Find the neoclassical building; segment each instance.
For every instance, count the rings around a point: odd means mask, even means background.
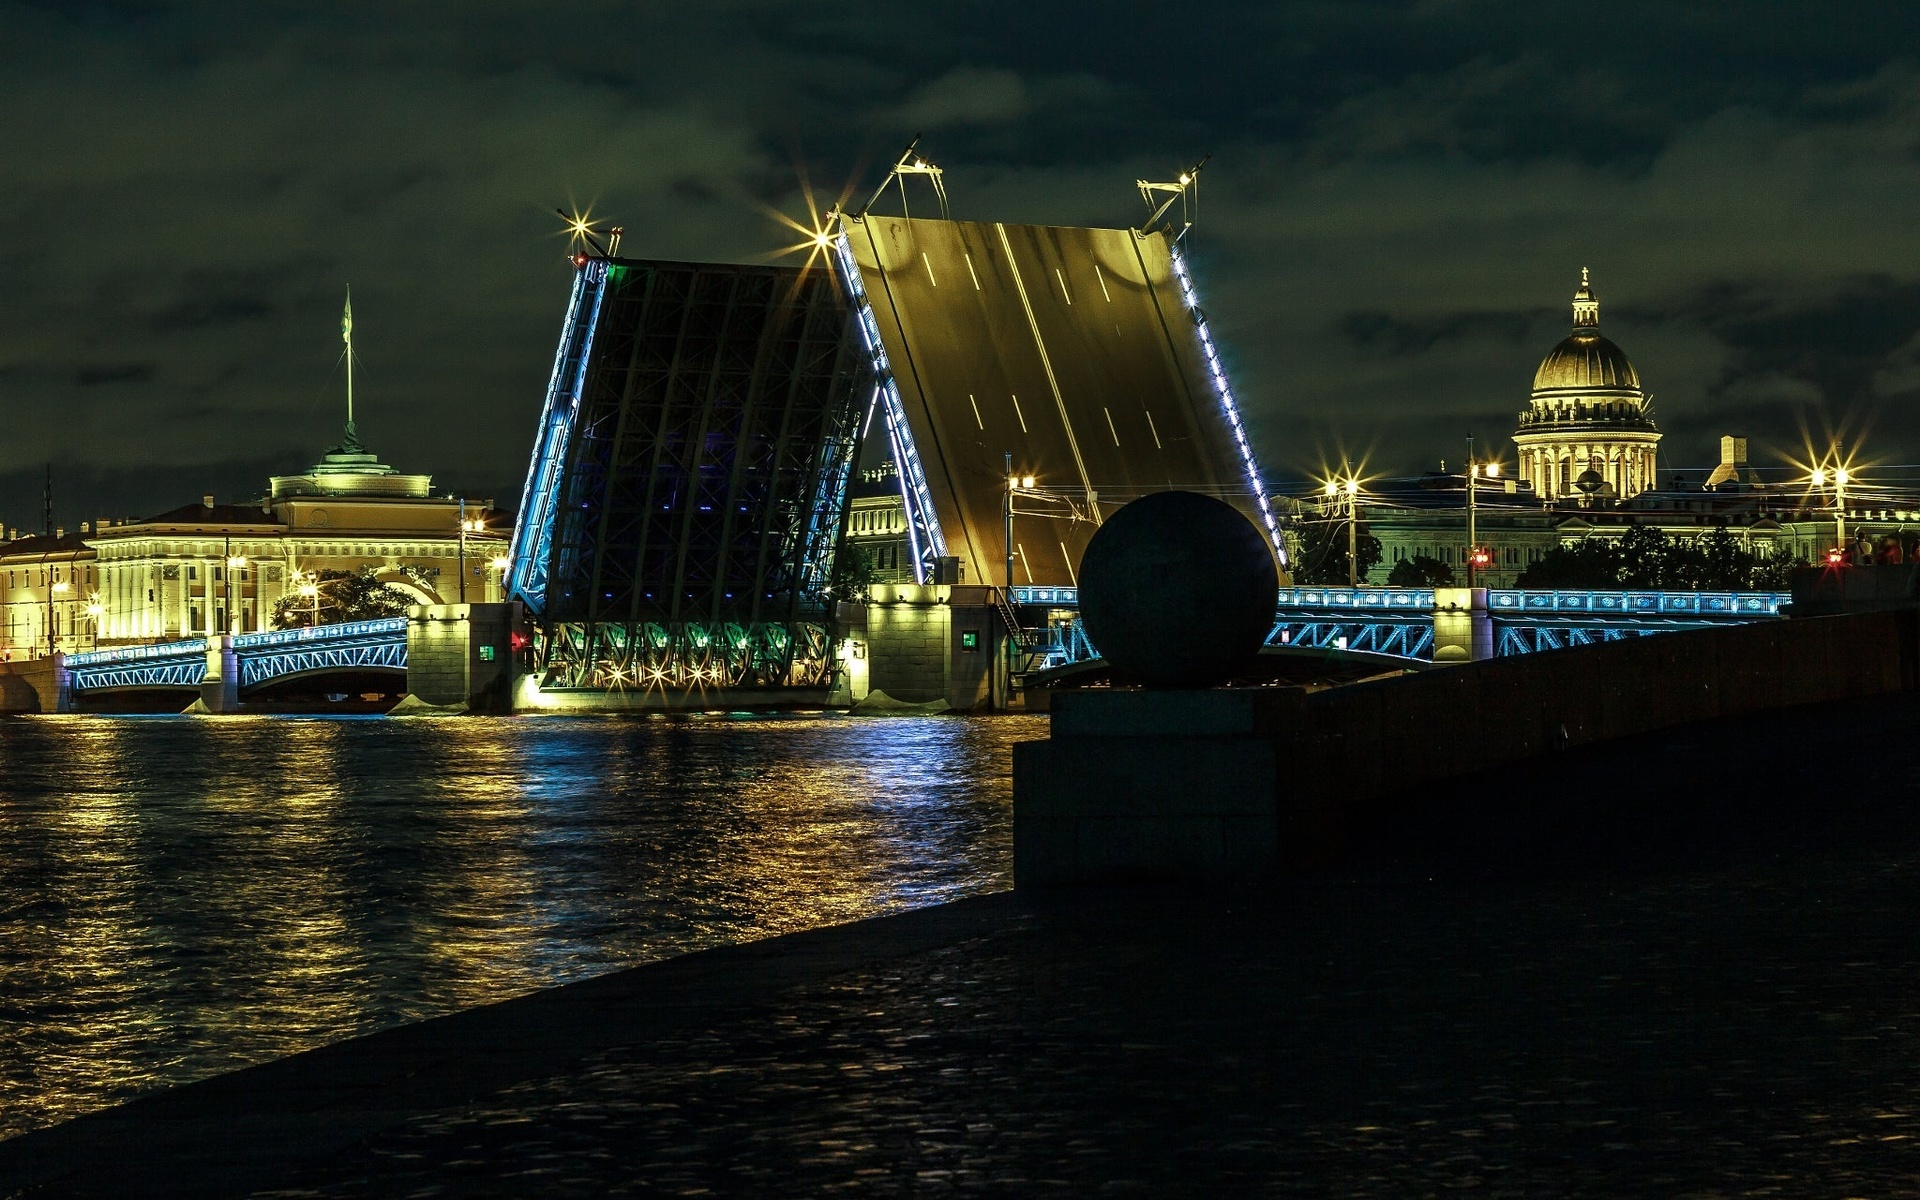
[[[348,438],[303,474],[272,477],[267,494],[251,504],[217,504],[214,495],[142,520],[84,522],[78,534],[0,540],[0,659],[39,657],[52,646],[64,652],[258,630],[269,627],[276,603],[322,571],[368,571],[419,604],[499,600],[510,524],[491,511],[491,502],[432,494],[430,475],[402,474],[365,451],[349,429]],[[325,619],[325,592],[314,597]]]
[[[1548,503],[1574,498],[1624,499],[1655,487],[1656,451],[1660,438],[1649,399],[1633,364],[1619,347],[1599,332],[1599,304],[1583,267],[1581,284],[1573,299],[1573,332],[1548,353],[1535,374],[1530,406],[1521,413],[1515,437],[1521,479]]]

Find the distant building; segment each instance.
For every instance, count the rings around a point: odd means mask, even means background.
[[[99,521],[68,537],[21,539],[0,545],[0,653],[22,658],[46,653],[49,588],[51,593],[56,648],[67,651],[270,629],[275,605],[321,571],[369,571],[419,604],[455,603],[461,599],[463,565],[466,601],[499,600],[503,572],[493,564],[507,553],[509,528],[490,511],[490,501],[465,504],[453,496],[432,496],[429,475],[402,475],[367,452],[350,436],[304,474],[271,478],[267,495],[251,505],[216,504],[214,496],[133,522]],[[325,622],[325,588],[315,598]]]
[[[1729,436],[1721,438],[1722,460],[1699,488],[1648,489],[1620,503],[1599,498],[1548,506],[1531,497],[1525,483],[1504,496],[1483,480],[1477,500],[1477,538],[1493,550],[1493,565],[1479,573],[1476,584],[1495,588],[1515,586],[1522,572],[1553,548],[1592,540],[1617,541],[1633,525],[1657,527],[1674,543],[1690,543],[1723,526],[1757,559],[1821,563],[1835,547],[1841,530],[1829,498],[1793,486],[1764,485],[1747,461],[1746,438]],[[1383,559],[1369,574],[1367,583],[1384,586],[1394,565],[1420,554],[1448,565],[1462,585],[1467,544],[1464,482],[1458,475],[1432,474],[1416,480],[1390,480],[1373,483],[1361,501],[1360,520],[1381,543]],[[1843,554],[1848,562],[1920,561],[1920,498],[1880,495],[1865,503],[1849,498]],[[1309,504],[1310,520],[1334,517]]]
[[[1573,301],[1573,332],[1549,352],[1536,371],[1530,405],[1521,414],[1515,437],[1520,478],[1548,503],[1582,496],[1622,499],[1655,487],[1658,433],[1650,400],[1631,361],[1617,345],[1599,333],[1599,303],[1582,268],[1582,281]]]
[[[81,533],[70,534],[59,528],[52,536],[38,535],[17,536],[0,543],[0,660],[20,660],[44,656],[52,649],[68,653],[92,647],[95,633],[95,616],[88,611],[97,588],[95,554]]]
[[[866,552],[873,569],[873,582],[887,584],[915,582],[898,470],[894,462],[888,461],[857,473],[849,489],[849,502],[845,539],[848,544]]]
[[[1362,582],[1384,586],[1396,565],[1422,556],[1452,569],[1456,583],[1464,586],[1467,549],[1466,477],[1440,472],[1415,478],[1383,480],[1370,485],[1360,504],[1358,519],[1381,544],[1382,557]],[[1475,518],[1477,540],[1491,549],[1493,562],[1476,573],[1475,586],[1501,588],[1513,586],[1520,573],[1561,542],[1557,526],[1562,516],[1544,508],[1526,484],[1510,478],[1478,481]],[[1317,508],[1312,519],[1337,520],[1339,513]]]

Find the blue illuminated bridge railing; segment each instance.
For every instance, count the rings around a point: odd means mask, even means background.
[[[1778,619],[1790,597],[1787,593],[1578,590],[1488,590],[1486,603],[1497,655],[1508,656],[1729,623]],[[1434,614],[1442,609],[1432,588],[1316,587],[1281,588],[1275,620],[1267,640],[1268,646],[1372,653],[1406,659],[1431,660],[1434,652]],[[1016,587],[1010,590],[1013,603],[1026,608],[1077,609],[1076,587]],[[1074,655],[1096,653],[1076,628],[1077,639],[1054,638],[1051,642],[1075,648]]]
[[[233,648],[243,690],[295,675],[331,670],[406,669],[406,617],[395,617],[291,630],[245,634],[233,637]],[[209,645],[205,639],[192,639],[157,645],[119,648],[72,655],[65,659],[75,691],[138,688],[193,688],[205,680]]]

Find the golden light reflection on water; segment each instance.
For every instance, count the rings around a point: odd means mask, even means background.
[[[164,1085],[655,957],[965,895],[1010,881],[1010,743],[1044,734],[1040,719],[814,719],[381,721],[270,718],[122,719],[91,717],[0,721],[0,1029],[0,1137]]]

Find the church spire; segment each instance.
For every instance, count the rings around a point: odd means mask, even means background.
[[[1576,332],[1585,329],[1597,329],[1599,322],[1599,303],[1590,286],[1588,268],[1582,266],[1580,287],[1575,294],[1572,305],[1573,317],[1573,325]]]

